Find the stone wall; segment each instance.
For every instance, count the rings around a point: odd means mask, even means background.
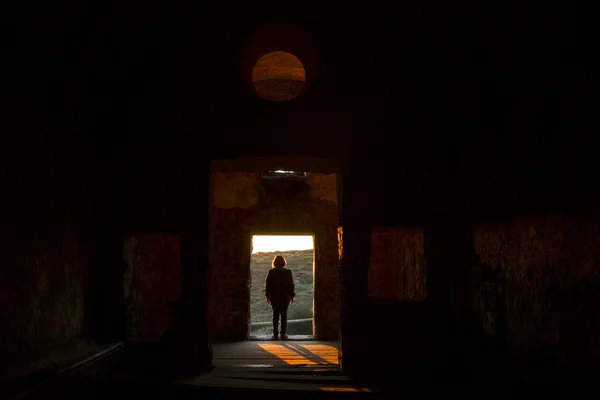
[[[6,363],[12,364],[16,369],[16,364],[50,349],[61,347],[82,334],[85,307],[84,288],[85,277],[88,269],[88,262],[85,244],[80,243],[76,236],[68,233],[41,233],[37,234],[15,232],[2,238],[1,245],[3,266],[0,270],[0,356],[0,368]]]
[[[216,172],[214,179],[213,229],[214,233],[210,272],[211,291],[210,296],[210,316],[213,340],[218,341],[243,340],[247,338],[249,330],[249,307],[251,240],[253,234],[315,234],[315,277],[314,299],[315,331],[318,338],[325,340],[337,340],[339,324],[340,293],[337,233],[338,221],[336,174],[316,174],[308,173],[306,178],[261,179],[259,173]]]
[[[124,256],[126,264],[125,283],[125,288],[128,322],[128,335],[129,339],[156,340],[171,326],[174,316],[168,305],[168,301],[179,301],[181,292],[180,247],[180,238],[176,235],[127,235],[125,239]]]
[[[531,363],[548,362],[566,365],[599,361],[600,352],[600,219],[562,214],[553,214],[544,216],[475,228],[474,241],[476,257],[473,273],[474,293],[472,306],[480,329],[491,338],[503,344],[521,361]]]
[[[392,301],[423,301],[427,295],[427,285],[426,266],[423,245],[423,233],[421,228],[381,228],[372,231],[371,258],[369,266],[369,277],[368,290],[369,296]]]

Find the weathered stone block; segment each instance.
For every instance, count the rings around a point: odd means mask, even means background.
[[[180,246],[180,238],[176,235],[127,235],[125,239],[125,259],[131,270],[131,282],[127,304],[128,322],[128,336],[135,339],[152,340],[158,339],[173,322],[174,316],[168,305],[168,301],[178,301],[181,293]]]
[[[597,362],[600,358],[600,293],[598,285],[600,278],[600,221],[597,217],[583,219],[569,215],[551,214],[544,217],[519,220],[476,228],[474,238],[476,257],[473,273],[474,289],[472,305],[482,330],[506,344],[510,350],[522,360],[550,359],[555,363]]]
[[[17,354],[34,354],[56,346],[61,346],[71,339],[81,334],[84,314],[84,279],[88,267],[86,247],[74,234],[26,234],[17,232],[2,239],[4,269],[0,272],[0,315],[2,315],[2,338],[0,342],[0,352],[6,355]]]
[[[427,295],[427,283],[426,266],[423,245],[423,234],[421,228],[386,228],[384,229],[376,229],[372,232],[371,259],[369,267],[369,282],[368,291],[369,295],[377,298],[395,301],[423,301]]]

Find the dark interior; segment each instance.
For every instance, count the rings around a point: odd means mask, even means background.
[[[3,393],[9,398],[79,360],[122,342],[132,368],[154,365],[158,378],[173,373],[203,374],[212,368],[212,342],[244,340],[245,314],[214,308],[215,281],[240,272],[253,230],[315,233],[317,261],[338,271],[320,302],[323,340],[338,341],[340,372],[354,380],[389,388],[434,383],[480,385],[495,393],[521,384],[578,386],[594,380],[600,358],[600,226],[597,146],[598,66],[594,59],[596,26],[580,2],[457,2],[410,1],[385,3],[128,2],[102,3],[62,0],[31,6],[19,3],[9,18],[2,79],[3,112],[0,298],[0,359]],[[251,70],[262,55],[280,49],[297,56],[307,76],[298,97],[288,101],[268,101],[256,95]],[[259,193],[248,205],[240,194],[226,207],[214,203],[216,174],[238,174],[230,190],[243,187]],[[329,196],[307,183],[312,173],[336,177]],[[248,302],[247,291],[233,288],[221,305]],[[260,178],[276,168],[307,173],[283,179]],[[216,265],[231,269],[230,275],[213,278]],[[377,286],[391,276],[399,286]],[[370,277],[377,263],[384,278]],[[217,247],[219,238],[231,240],[226,248]],[[300,90],[285,80],[280,87]],[[154,340],[151,350],[138,342]]]

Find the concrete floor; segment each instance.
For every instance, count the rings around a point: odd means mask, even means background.
[[[324,366],[338,368],[338,355],[337,342],[331,342],[300,340],[273,341],[267,340],[252,340],[240,342],[213,345],[213,366],[260,368],[258,366],[266,368],[291,368]]]
[[[142,398],[197,398],[201,396],[211,398],[254,395],[266,399],[275,398],[304,399],[308,391],[312,397],[353,394],[358,395],[370,395],[377,391],[357,384],[341,373],[338,362],[337,342],[328,342],[311,340],[294,339],[285,341],[255,340],[222,344],[213,344],[213,369],[209,372],[185,377],[171,378],[159,375],[143,374],[144,366],[143,362],[132,370],[127,368],[115,372],[88,389],[87,396],[92,399],[104,399],[129,393]]]
[[[285,341],[248,341],[233,343],[213,345],[213,362],[214,368],[211,372],[196,377],[180,380],[178,384],[206,387],[225,387],[243,389],[278,390],[332,392],[371,392],[368,388],[357,387],[346,377],[341,374],[338,363],[337,342],[310,341],[304,340],[287,340]]]

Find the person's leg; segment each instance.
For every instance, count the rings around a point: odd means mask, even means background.
[[[286,303],[282,305],[280,312],[281,312],[281,337],[283,338],[287,336],[287,315],[289,304],[289,302],[286,302]]]
[[[280,311],[278,306],[274,303],[272,303],[273,317],[273,322],[272,320],[273,328],[273,339],[277,339],[279,331],[278,329],[279,327]]]

